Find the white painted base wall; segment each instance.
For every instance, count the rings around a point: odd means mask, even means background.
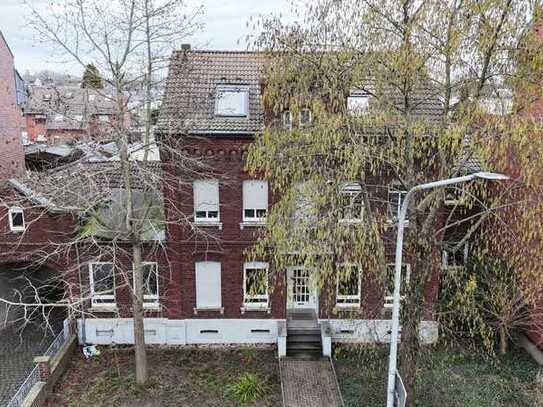
[[[273,319],[197,319],[173,320],[162,318],[147,318],[144,323],[146,343],[151,344],[178,345],[205,344],[272,344],[278,342],[278,326],[280,322],[285,324],[285,320]],[[353,320],[339,319],[337,320],[321,320],[328,322],[330,329],[330,335],[332,342],[341,343],[385,343],[390,341],[390,320]],[[84,330],[82,320],[78,319],[78,330],[80,343],[105,345],[112,344],[133,344],[134,340],[132,319],[126,318],[109,318],[107,319],[86,319]],[[438,340],[438,323],[434,321],[423,321],[420,330],[420,337],[423,344],[429,344]]]
[[[331,332],[332,342],[341,343],[386,343],[390,342],[391,320],[362,320],[340,319],[321,320],[329,322]],[[438,322],[434,321],[422,321],[419,331],[419,338],[422,344],[429,344],[434,343],[438,340],[439,326]]]

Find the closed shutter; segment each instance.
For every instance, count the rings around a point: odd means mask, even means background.
[[[219,212],[219,185],[218,180],[202,180],[193,182],[194,199],[194,203],[195,211],[207,211],[205,212],[214,211]]]
[[[267,210],[268,206],[268,185],[267,181],[253,180],[243,181],[243,205],[244,209],[258,209]]]
[[[196,308],[221,308],[221,262],[197,262],[195,267],[196,273]]]

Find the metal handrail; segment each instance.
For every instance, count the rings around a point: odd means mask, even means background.
[[[19,407],[23,405],[23,403],[33,386],[40,381],[39,366],[40,365],[36,364],[32,371],[26,378],[9,402],[6,407]]]

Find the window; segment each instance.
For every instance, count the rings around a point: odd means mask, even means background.
[[[283,128],[287,129],[291,129],[292,127],[292,113],[289,111],[284,111],[281,116],[281,123]]]
[[[339,267],[337,278],[337,291],[336,302],[337,306],[349,307],[356,306],[360,306],[361,288],[361,272],[359,266],[350,264],[346,264]]]
[[[44,101],[50,101],[51,99],[51,94],[44,94],[42,98],[43,98]]]
[[[385,291],[385,299],[384,308],[391,308],[393,304],[394,285],[395,265],[393,264],[387,264],[386,272]],[[410,279],[410,273],[411,269],[409,264],[403,263],[401,271],[401,281],[400,290],[408,284]],[[401,296],[399,297],[402,299],[405,297]]]
[[[364,204],[362,188],[360,184],[356,182],[345,184],[341,193],[340,200],[341,198],[340,215],[340,222],[359,222],[363,220],[364,210]]]
[[[196,262],[195,266],[196,280],[196,307],[199,309],[209,308],[214,309],[221,307],[221,266],[220,262],[205,261],[203,262]]]
[[[64,118],[65,117],[61,114],[56,114],[54,118],[54,121],[62,121]]]
[[[113,263],[99,262],[89,264],[90,270],[90,279],[92,306],[110,306],[115,304],[115,292],[114,271],[114,267]]]
[[[143,306],[157,306],[159,302],[158,279],[158,264],[155,262],[143,262],[141,265],[143,276]]]
[[[468,195],[467,186],[464,182],[463,184],[450,186],[446,188],[445,205],[451,205],[451,206],[464,204],[467,196]]]
[[[8,212],[9,220],[10,231],[24,231],[25,227],[24,212],[22,208],[15,207],[11,207]]]
[[[268,264],[263,262],[248,262],[244,264],[244,305],[248,307],[267,308],[269,300],[268,293]]]
[[[457,248],[459,242],[447,242],[445,246],[442,251],[442,262],[443,268],[460,268],[465,266],[467,262],[469,253],[469,245],[466,243]]]
[[[392,220],[397,221],[399,218],[401,207],[407,193],[402,187],[399,183],[394,183],[389,186],[388,196],[390,216]],[[408,221],[408,214],[406,214],[405,220]]]
[[[110,116],[108,115],[98,115],[98,120],[103,123],[107,123],[110,122]]]
[[[347,107],[348,111],[351,116],[361,116],[368,112],[369,104],[369,96],[367,93],[358,91],[353,91],[347,99]]]
[[[309,125],[312,121],[312,113],[310,109],[306,108],[302,109],[299,114],[299,123],[301,127],[303,127]]]
[[[215,110],[216,116],[235,117],[248,117],[248,110],[249,90],[247,86],[240,86],[231,85],[227,86],[218,86],[217,91]]]
[[[219,222],[219,184],[218,180],[200,180],[193,183],[194,204],[195,218],[195,222]]]
[[[257,222],[261,223],[265,222],[268,204],[268,185],[266,181],[255,180],[243,181],[243,222]]]

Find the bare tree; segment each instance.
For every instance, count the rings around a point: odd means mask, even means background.
[[[156,90],[164,76],[172,49],[178,48],[181,41],[200,29],[201,8],[189,9],[183,0],[64,0],[45,11],[27,3],[32,13],[32,24],[46,44],[53,45],[60,54],[83,67],[92,64],[99,70],[105,88],[95,90],[115,107],[111,121],[97,123],[96,139],[115,142],[118,154],[112,161],[105,163],[92,163],[79,162],[43,176],[35,175],[16,185],[24,200],[32,202],[34,214],[31,221],[36,223],[53,211],[70,214],[81,228],[48,239],[51,243],[42,248],[42,253],[35,253],[39,261],[66,256],[72,259],[97,258],[123,259],[133,264],[131,271],[115,270],[131,293],[136,362],[136,381],[144,384],[148,377],[143,320],[145,283],[142,268],[143,258],[151,252],[165,249],[163,239],[168,222],[192,224],[190,217],[176,210],[178,203],[171,192],[183,181],[176,178],[168,179],[160,162],[159,153],[180,165],[175,173],[189,177],[205,173],[205,167],[196,161],[182,155],[180,145],[162,144],[153,137],[151,114]],[[91,294],[80,287],[79,299],[71,295],[79,270],[65,270],[65,282],[69,304],[45,303],[37,296],[29,301],[22,296],[14,301],[3,299],[4,303],[42,312],[53,307],[67,306],[77,312],[86,312],[84,307]],[[133,143],[129,117],[134,110],[139,110],[144,127],[140,143]],[[14,205],[12,196],[5,205]]]

